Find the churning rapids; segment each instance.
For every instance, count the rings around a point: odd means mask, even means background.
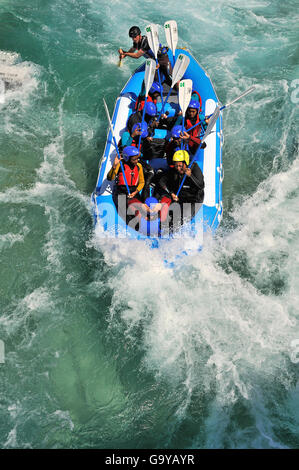
[[[1,262],[0,285],[0,338],[4,357],[0,364],[0,447],[67,448],[294,448],[299,446],[299,332],[298,323],[299,223],[298,92],[299,74],[296,57],[298,13],[296,0],[277,1],[255,0],[221,0],[198,7],[188,0],[183,8],[178,0],[169,3],[95,0],[2,0],[0,7],[0,50],[18,53],[17,66],[25,72],[22,85],[8,89],[0,103],[0,244]],[[223,191],[224,217],[215,239],[208,240],[202,252],[190,241],[191,254],[170,267],[162,260],[173,257],[184,244],[182,238],[166,243],[158,250],[151,250],[145,242],[99,239],[93,228],[90,200],[106,138],[107,124],[102,102],[104,96],[110,109],[128,77],[141,61],[125,60],[122,68],[117,67],[117,48],[129,46],[128,28],[136,23],[142,28],[150,22],[161,24],[172,18],[178,22],[180,47],[187,47],[210,74],[218,96],[224,104],[254,83],[256,92],[223,113],[225,142],[222,153],[225,173]]]

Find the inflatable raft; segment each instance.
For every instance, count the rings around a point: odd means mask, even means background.
[[[198,239],[199,248],[203,244],[205,233],[214,233],[222,218],[223,209],[222,202],[222,185],[223,177],[222,154],[223,135],[222,130],[222,115],[221,112],[211,133],[206,140],[206,149],[199,148],[195,156],[195,160],[203,172],[205,185],[205,193],[203,203],[192,219],[182,226],[180,233]],[[107,237],[126,237],[138,239],[144,239],[151,238],[156,240],[156,246],[160,238],[170,238],[174,236],[172,232],[164,233],[159,228],[157,221],[149,222],[142,220],[138,226],[138,230],[132,229],[119,214],[113,200],[113,187],[116,182],[107,180],[107,174],[113,163],[116,153],[112,138],[111,131],[109,130],[103,157],[100,164],[96,187],[92,195],[93,213],[97,235]],[[142,64],[132,75],[121,92],[116,102],[112,118],[112,123],[116,140],[118,142],[126,128],[126,124],[129,117],[135,110],[136,102],[141,91],[144,78],[145,64]],[[193,83],[193,89],[199,93],[202,101],[202,112],[206,115],[212,114],[219,102],[209,76],[188,51],[177,49],[176,54],[176,59],[181,52],[190,58],[190,62],[183,79],[191,79]],[[179,111],[179,105],[174,96],[170,101],[169,106],[170,114]],[[172,54],[169,52],[170,61],[173,62]],[[149,224],[152,224],[151,230],[149,230]]]

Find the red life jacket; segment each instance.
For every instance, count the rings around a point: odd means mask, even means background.
[[[126,178],[127,183],[129,187],[130,191],[134,191],[137,188],[139,180],[139,169],[138,165],[134,165],[134,167],[132,170],[130,167],[127,163],[123,162],[124,171],[125,175],[125,178],[122,172],[121,167],[120,168],[118,174],[118,183],[117,181],[118,186],[126,186],[125,179]]]
[[[186,119],[186,126],[185,124],[186,132],[187,132],[193,137],[200,139],[199,137],[201,130],[201,125],[199,125],[191,130],[192,131],[188,131],[189,128],[193,127],[193,125],[198,124],[200,120],[199,117],[198,113],[197,116],[195,124],[192,124],[190,120],[188,119]],[[197,144],[190,139],[189,142],[189,147],[191,147],[191,148],[195,145],[200,145],[198,144]]]
[[[144,107],[145,99],[145,97],[142,97],[138,103],[137,106],[138,111],[142,111]],[[151,102],[155,104],[156,106],[157,100],[157,99],[154,100],[149,94],[148,97],[147,102]]]
[[[139,140],[139,134],[137,137],[133,138],[133,139],[130,145],[134,147],[138,148]]]

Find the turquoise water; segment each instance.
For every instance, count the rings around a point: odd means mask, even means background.
[[[193,2],[170,2],[150,2],[83,0],[2,0],[0,6],[0,50],[18,53],[27,77],[20,88],[8,90],[0,109],[0,245],[1,261],[0,284],[0,339],[5,344],[5,363],[0,364],[0,446],[7,448],[299,448],[299,366],[295,343],[299,338],[298,318],[299,220],[298,100],[294,80],[299,79],[298,58],[298,3],[294,0],[279,1],[253,0],[222,0],[195,6]],[[181,47],[188,47],[210,75],[219,98],[225,104],[254,83],[257,91],[224,112],[224,217],[216,240],[208,240],[202,253],[195,252],[171,269],[163,263],[163,254],[140,243],[125,240],[102,243],[94,233],[90,201],[106,139],[107,125],[101,98],[105,97],[111,112],[117,95],[140,61],[126,59],[122,69],[117,67],[117,48],[129,48],[128,28],[134,24],[162,23],[169,19],[177,20]],[[166,248],[173,257],[185,242],[180,240]]]

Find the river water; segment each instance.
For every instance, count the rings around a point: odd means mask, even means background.
[[[8,90],[0,105],[0,341],[5,350],[0,366],[0,446],[6,448],[299,448],[299,330],[298,326],[299,212],[298,104],[299,100],[298,35],[298,5],[297,1],[227,0],[209,2],[84,0],[2,0],[0,6],[0,50],[19,53],[19,66],[27,74],[21,87]],[[214,240],[207,240],[202,252],[195,251],[171,268],[164,263],[164,254],[138,241],[100,242],[94,231],[90,201],[106,139],[107,125],[102,100],[104,96],[111,111],[124,83],[141,61],[126,59],[122,68],[118,68],[117,48],[129,49],[128,29],[135,24],[143,28],[150,22],[162,24],[168,19],[176,19],[179,30],[179,46],[188,48],[210,75],[219,99],[225,104],[253,84],[257,91],[223,113],[225,143],[222,151],[225,174],[223,186],[224,218]],[[167,248],[171,255],[185,242],[181,240]]]

